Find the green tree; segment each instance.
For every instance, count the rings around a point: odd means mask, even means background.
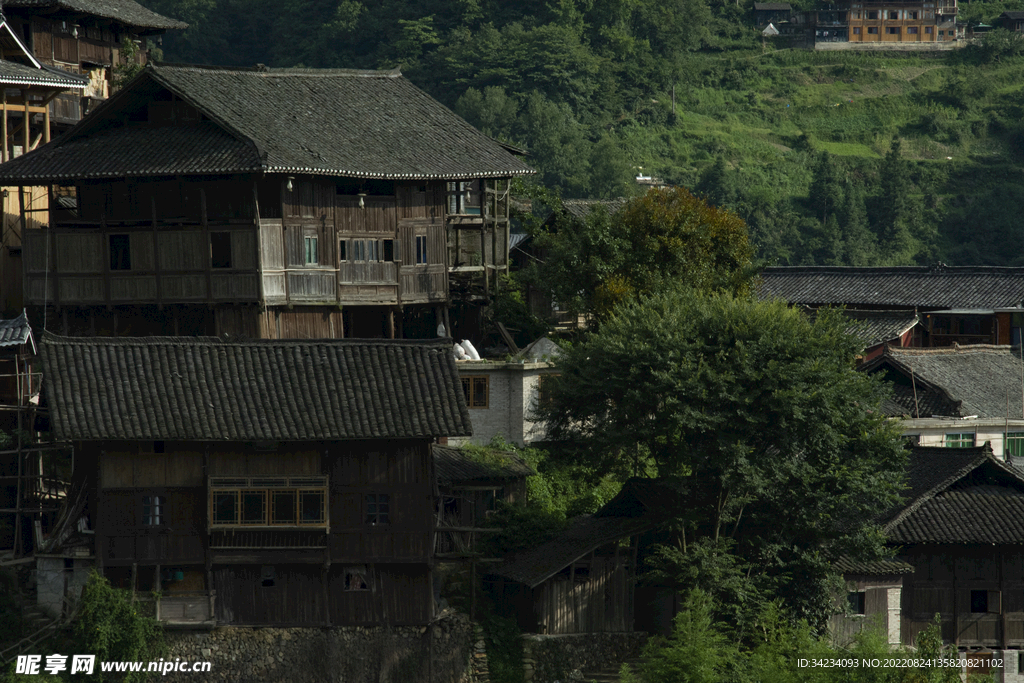
[[[810,205],[816,216],[823,224],[827,224],[830,217],[836,216],[843,204],[843,190],[840,170],[837,165],[834,158],[827,152],[821,152],[814,169],[812,181],[809,192]]]
[[[151,618],[139,613],[138,605],[132,601],[127,591],[113,588],[107,579],[93,572],[83,590],[78,616],[73,626],[72,638],[77,652],[95,654],[97,661],[154,661],[164,652],[163,634],[160,624]],[[128,673],[121,681],[141,681],[146,679],[146,673]],[[89,680],[110,680],[109,676],[104,676],[97,665],[96,673]]]
[[[883,386],[853,368],[859,341],[845,333],[842,315],[825,311],[812,320],[783,304],[679,288],[622,305],[586,342],[573,346],[559,360],[561,375],[552,385],[552,399],[545,411],[549,438],[558,443],[560,457],[599,472],[617,472],[624,477],[636,471],[653,470],[661,477],[683,476],[687,515],[681,519],[676,545],[682,553],[702,539],[732,538],[737,555],[768,582],[793,610],[820,624],[831,608],[828,560],[843,553],[870,555],[882,552],[882,537],[868,520],[897,501],[905,455],[897,431],[877,410],[884,396]]]
[[[537,237],[549,255],[531,276],[534,281],[552,293],[555,300],[576,312],[594,314],[599,319],[608,315],[617,304],[637,296],[654,292],[673,283],[682,283],[706,291],[718,290],[741,291],[745,288],[751,265],[752,251],[743,220],[729,211],[711,206],[684,188],[656,189],[630,201],[612,217],[599,206],[583,224],[566,220],[557,221],[553,230]]]
[[[873,264],[876,257],[877,243],[875,235],[869,230],[863,191],[859,184],[848,181],[844,193],[845,200],[842,212],[842,233],[846,256],[845,265],[856,266],[867,266]]]
[[[894,137],[889,150],[883,161],[879,176],[881,191],[879,206],[880,216],[877,224],[878,228],[880,248],[892,265],[905,264],[912,259],[915,249],[911,226],[913,216],[909,194],[910,186],[907,166],[902,157],[900,138]]]

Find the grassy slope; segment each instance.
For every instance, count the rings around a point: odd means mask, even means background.
[[[807,194],[813,152],[824,150],[841,157],[848,172],[871,192],[871,180],[894,135],[901,137],[904,157],[914,161],[915,193],[933,197],[940,244],[939,255],[949,262],[994,262],[984,254],[964,256],[957,219],[976,199],[1002,185],[1021,186],[1024,159],[1018,141],[1024,83],[1024,58],[1016,57],[989,64],[969,64],[961,53],[895,54],[757,49],[697,57],[690,65],[689,87],[677,91],[677,119],[642,126],[643,113],[622,121],[618,129],[637,166],[691,187],[720,154],[742,178],[741,184],[750,194],[789,198],[797,206]],[[661,97],[647,114],[649,121],[666,117],[668,97]],[[1017,258],[1005,253],[999,264]]]

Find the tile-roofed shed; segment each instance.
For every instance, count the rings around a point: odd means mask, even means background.
[[[535,475],[535,471],[514,453],[489,449],[484,455],[473,456],[463,449],[436,445],[433,448],[436,477],[441,484],[448,485],[458,482],[493,479],[512,479]]]
[[[126,25],[144,29],[187,29],[188,24],[153,12],[133,0],[4,0],[3,5],[5,9],[25,8],[44,11],[48,13],[63,12],[89,15],[114,20]]]
[[[935,415],[953,417],[1003,418],[1022,415],[1021,377],[1022,367],[1019,347],[983,345],[926,349],[887,348],[883,354],[860,367],[865,372],[885,372],[888,378],[895,383],[895,393],[886,410],[889,414],[928,417]],[[915,406],[914,390],[918,400]]]
[[[862,308],[976,309],[983,310],[1020,307],[1024,301],[1024,268],[1008,267],[951,267],[939,265],[927,267],[769,267],[762,272],[759,293],[762,298],[780,298],[793,304],[846,306]]]
[[[609,215],[613,215],[619,212],[628,203],[628,199],[624,198],[619,198],[610,200],[588,199],[569,199],[563,200],[562,205],[563,209],[572,217],[579,220],[585,220],[596,210],[600,208],[604,209]]]
[[[899,338],[914,327],[919,321],[918,315],[913,311],[863,311],[851,309],[846,309],[843,314],[851,321],[846,331],[859,339],[868,347]]]
[[[481,133],[395,71],[377,71],[198,67],[192,66],[150,65],[133,81],[58,140],[0,166],[0,181],[10,185],[79,179],[154,176],[171,174],[294,173],[363,178],[410,179],[466,179],[515,176],[534,173],[526,164],[495,141]],[[200,111],[207,123],[154,126],[143,123],[122,126],[123,117],[144,114],[149,102],[169,91]],[[201,148],[180,148],[182,135],[205,135]],[[217,131],[201,131],[204,125]]]
[[[451,340],[339,340],[227,342],[212,338],[164,337],[140,338],[67,338],[45,333],[41,345],[45,392],[56,437],[66,440],[230,440],[305,441],[433,437],[470,435],[472,430],[451,351]]]

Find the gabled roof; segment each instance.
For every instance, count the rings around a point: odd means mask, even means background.
[[[816,306],[827,305],[843,305],[860,308],[887,307],[941,309],[987,309],[1020,307],[1024,301],[1024,268],[1000,267],[951,267],[939,264],[929,267],[887,267],[883,268],[841,267],[770,267],[762,272],[759,293],[762,298],[781,298],[791,303]]]
[[[867,348],[881,343],[899,338],[914,327],[920,321],[915,311],[868,311],[849,309],[844,309],[843,314],[852,321],[846,331],[860,339]]]
[[[446,485],[477,480],[498,479],[515,479],[535,475],[535,471],[514,453],[489,449],[486,458],[474,457],[462,449],[445,446],[433,445],[433,451],[436,477],[439,483]]]
[[[1021,377],[1022,369],[1019,347],[980,345],[925,349],[887,348],[883,354],[861,366],[865,372],[886,372],[889,379],[894,382],[894,397],[882,408],[890,415],[929,417],[933,416],[995,418],[1022,415]],[[915,406],[914,389],[918,395]]]
[[[1024,19],[1024,11],[1004,11],[1000,16],[1000,18],[1004,18],[1012,20],[1020,20]]]
[[[174,172],[218,174],[259,172],[315,174],[360,178],[418,179],[460,179],[515,176],[534,173],[527,165],[394,71],[377,71],[198,67],[194,66],[150,65],[132,82],[100,106],[73,129],[49,145],[0,166],[0,179],[9,184],[91,178],[164,175]],[[197,109],[208,119],[206,125],[180,123],[175,125],[123,124],[132,112],[144,114],[148,104],[168,91]],[[179,148],[190,136],[203,137],[202,141]],[[137,151],[141,140],[147,152]]]
[[[470,435],[472,431],[448,339],[419,341],[397,340],[224,341],[214,338],[180,337],[123,338],[64,338],[44,332],[41,348],[45,393],[55,434],[62,440],[201,440],[307,441],[429,437]]]
[[[150,29],[184,29],[188,27],[186,23],[160,15],[147,9],[133,0],[4,0],[3,4],[5,8],[21,8],[40,9],[46,11],[63,11],[90,15],[118,21],[126,25]]]
[[[19,346],[29,342],[31,343],[33,352],[35,351],[35,344],[30,324],[27,318],[27,314],[24,310],[18,317],[6,320],[0,320],[0,347]]]
[[[605,504],[594,516],[601,517],[645,517],[663,519],[678,516],[686,502],[683,496],[684,480],[654,479],[635,477],[627,480],[623,485],[618,494]]]
[[[996,459],[988,445],[976,448],[966,449],[916,447],[912,452],[908,470],[907,503],[890,516],[883,529],[891,543],[1020,544],[1024,544],[1024,473]]]
[[[492,574],[502,578],[524,584],[531,588],[535,587],[603,545],[641,533],[655,526],[655,522],[649,518],[581,516],[564,532],[551,541],[531,550],[518,554],[513,560],[493,570]]]

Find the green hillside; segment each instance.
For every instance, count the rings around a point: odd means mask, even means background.
[[[686,0],[529,0],[513,3],[490,0],[278,0],[147,0],[152,9],[189,21],[190,30],[164,39],[165,60],[286,66],[383,68],[401,66],[405,75],[490,135],[528,148],[540,183],[568,197],[612,197],[639,191],[632,179],[639,172],[691,187],[746,218],[761,258],[782,264],[867,264],[930,263],[1010,265],[1024,263],[1024,230],[1017,216],[1024,161],[1021,90],[1024,85],[1024,42],[1000,31],[963,50],[930,53],[824,52],[784,49],[762,40],[750,25],[750,5]],[[962,17],[990,22],[1005,9],[1024,9],[1019,2],[964,4]]]

